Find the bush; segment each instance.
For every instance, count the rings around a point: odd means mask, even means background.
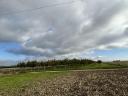
[[[97,63],[99,63],[99,64],[103,62],[100,60],[98,60]]]

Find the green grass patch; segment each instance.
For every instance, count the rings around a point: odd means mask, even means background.
[[[119,64],[105,63],[95,63],[91,64],[87,64],[79,65],[79,64],[71,66],[59,67],[57,67],[49,69],[49,70],[58,71],[72,70],[80,70],[93,69],[109,69],[122,68],[128,68],[128,65],[124,64]]]
[[[68,66],[60,66],[58,67],[54,66],[56,67],[52,67],[48,69],[45,70],[54,71],[60,71],[73,70],[80,70],[93,69],[109,69],[122,68],[128,68],[128,65],[124,64],[120,64],[106,63],[94,63],[92,64],[82,64],[84,65],[75,64],[71,66],[70,65]]]
[[[126,65],[117,64],[105,63],[100,63],[102,64],[98,63],[94,63],[96,64],[90,64],[83,66],[81,66],[81,69],[109,69],[122,68],[128,68],[128,66]]]
[[[46,79],[51,79],[57,76],[59,76],[64,74],[67,72],[29,72],[27,73],[18,74],[12,75],[8,75],[0,76],[0,91],[1,89],[0,93],[5,91],[10,92],[17,90],[17,89],[22,87],[25,86],[26,86],[32,83],[33,82],[37,81],[35,80]]]
[[[128,65],[124,64],[120,64],[104,63],[96,63],[92,64],[80,65],[79,64],[71,66],[61,66],[47,69],[46,71],[41,71],[41,70],[36,72],[36,71],[24,73],[17,74],[7,75],[1,75],[0,78],[0,93],[3,92],[13,92],[18,89],[20,88],[24,88],[25,86],[29,86],[30,88],[31,83],[36,82],[36,80],[49,79],[51,79],[57,76],[60,76],[66,74],[64,73],[68,73],[67,69],[68,70],[79,70],[94,69],[108,69],[123,68],[128,68]],[[59,71],[57,72],[48,72],[50,71]]]

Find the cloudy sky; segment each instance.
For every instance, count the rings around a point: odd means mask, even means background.
[[[0,0],[0,65],[5,65],[14,64],[14,62],[25,60],[34,59],[47,59],[58,58],[56,59],[65,58],[88,58],[92,59],[113,60],[120,59],[124,60],[128,59],[128,30],[128,0],[10,0],[12,1],[6,0]]]

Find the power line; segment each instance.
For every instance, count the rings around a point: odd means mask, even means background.
[[[64,2],[58,3],[47,5],[40,7],[31,9],[21,10],[13,12],[11,12],[0,14],[0,16],[3,15],[12,15],[20,13],[29,12],[30,12],[42,9],[50,7],[53,7],[63,5],[71,4],[76,2],[76,0],[75,0],[68,2]]]

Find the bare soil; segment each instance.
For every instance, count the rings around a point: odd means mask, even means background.
[[[17,91],[16,96],[128,96],[128,70],[126,69],[122,69],[124,70],[108,70],[90,71],[82,71],[72,72],[69,74],[65,76],[61,76],[51,80],[40,80],[37,82],[33,82],[35,83],[31,84],[31,87],[29,86],[24,87],[21,89]]]

